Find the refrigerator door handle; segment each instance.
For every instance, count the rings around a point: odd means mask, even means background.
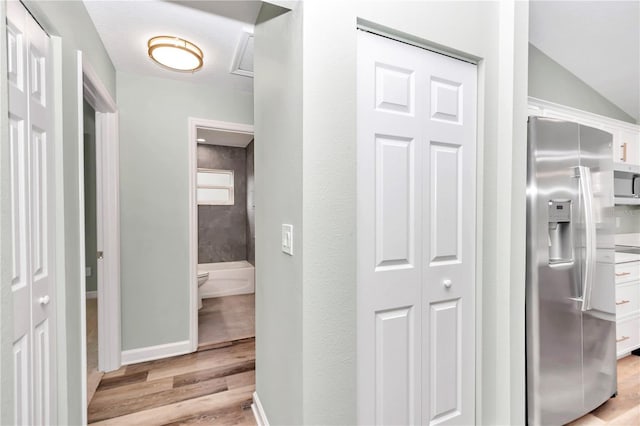
[[[585,219],[584,223],[585,229],[585,256],[583,282],[582,309],[583,312],[591,309],[591,298],[594,278],[596,270],[595,266],[596,254],[596,225],[594,216],[593,201],[593,195],[590,168],[585,166],[578,166],[581,195]]]

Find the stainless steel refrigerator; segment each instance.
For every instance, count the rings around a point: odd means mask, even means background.
[[[614,231],[612,135],[601,130],[550,118],[530,117],[528,124],[527,248],[526,313],[527,415],[529,425],[561,425],[580,417],[604,403],[616,393],[615,291],[614,274]]]

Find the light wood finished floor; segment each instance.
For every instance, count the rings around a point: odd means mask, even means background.
[[[597,426],[610,425],[623,426],[640,425],[640,357],[631,355],[618,360],[618,395],[614,398],[612,398],[592,412],[569,424],[571,426]]]
[[[198,311],[198,350],[213,348],[235,341],[255,337],[255,298],[253,294],[203,299],[203,308]]]
[[[97,316],[97,299],[86,299],[86,326],[87,358],[87,404],[89,404],[104,373],[98,371],[98,339]]]
[[[116,371],[105,374],[89,406],[88,413],[89,423],[99,425],[187,425],[191,424],[210,425],[256,425],[250,406],[255,386],[255,339],[247,339],[222,348],[199,351],[191,354],[126,366]]]

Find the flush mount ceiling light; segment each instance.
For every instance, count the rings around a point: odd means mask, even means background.
[[[203,53],[196,45],[186,40],[177,37],[167,36],[158,36],[151,38],[148,42],[148,53],[149,57],[159,64],[172,70],[184,72],[195,72],[203,66]]]

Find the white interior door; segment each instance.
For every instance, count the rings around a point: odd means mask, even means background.
[[[359,30],[358,49],[358,406],[359,424],[473,424],[475,420],[475,234],[476,90],[477,69],[475,65]]]
[[[55,374],[52,368],[55,364],[54,337],[54,255],[54,197],[50,194],[51,184],[54,180],[49,93],[50,87],[50,63],[48,54],[49,38],[19,2],[10,0],[7,4],[7,39],[9,98],[9,138],[11,158],[11,196],[13,273],[11,286],[13,301],[14,335],[14,372],[15,423],[19,425],[48,425],[53,423]]]

